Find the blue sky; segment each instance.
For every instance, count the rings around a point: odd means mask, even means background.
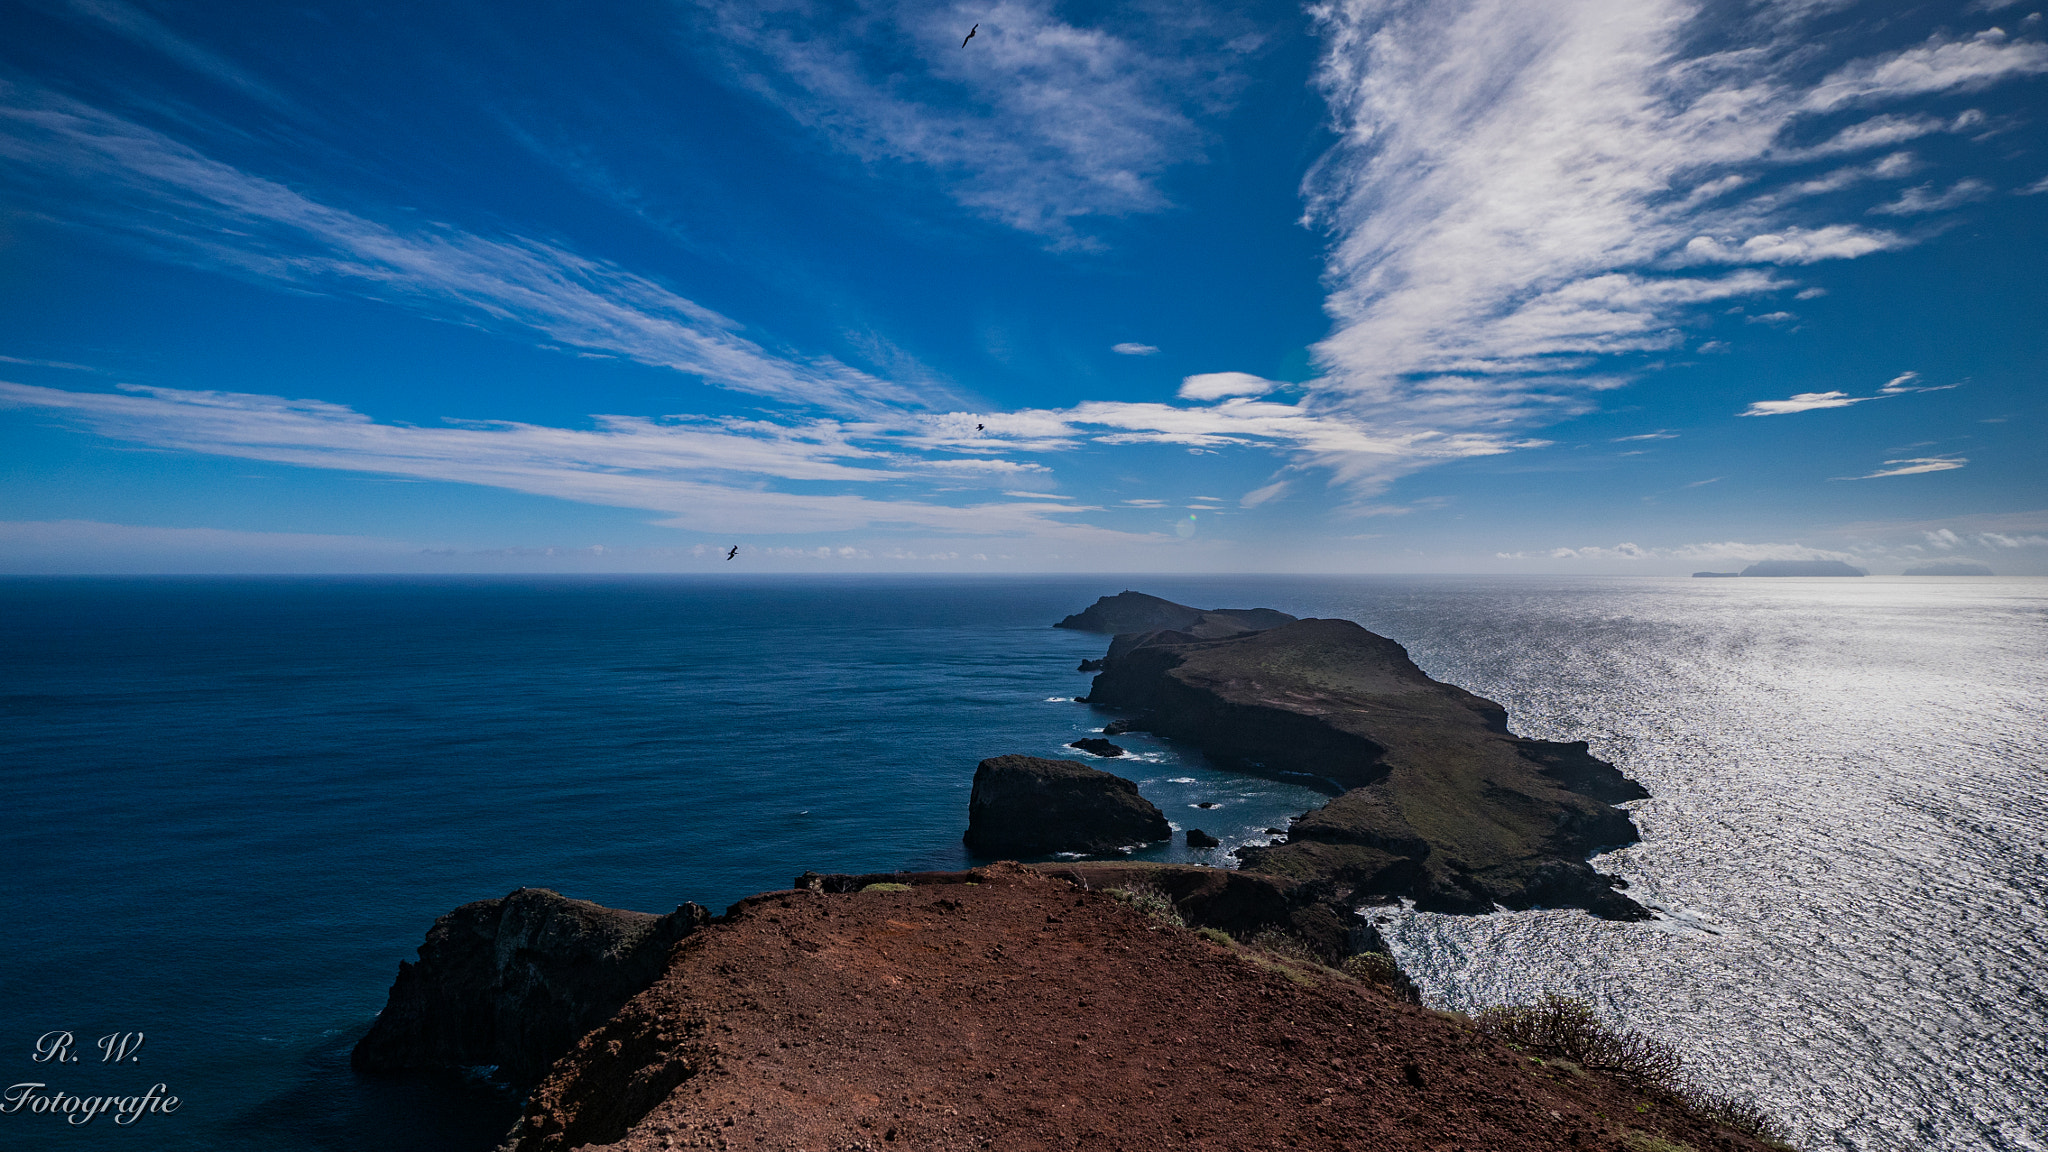
[[[1509,0],[1247,5],[819,2],[177,4],[124,0],[0,0],[0,571],[1390,571],[1678,573],[1773,558],[1840,557],[1882,573],[1947,558],[2048,575],[2040,384],[2048,359],[2048,28],[2035,0],[1955,4]]]

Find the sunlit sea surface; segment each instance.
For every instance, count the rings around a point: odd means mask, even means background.
[[[1715,1086],[1759,1099],[1814,1149],[2048,1149],[2048,581],[2019,579],[1134,578],[1018,580],[573,579],[0,580],[0,863],[15,899],[0,965],[0,1086],[33,1080],[82,1095],[168,1086],[181,1108],[127,1125],[0,1113],[0,1147],[441,1151],[492,1148],[516,1105],[488,1083],[359,1080],[346,1057],[435,915],[525,884],[643,911],[727,903],[804,871],[957,868],[974,763],[1001,752],[1055,755],[1109,718],[1073,701],[1106,640],[1046,625],[1126,586],[1197,604],[1350,618],[1402,642],[1427,672],[1503,702],[1521,735],[1588,742],[1654,794],[1633,806],[1644,842],[1601,859],[1662,915],[1650,924],[1607,924],[1570,910],[1448,917],[1379,909],[1396,950],[1436,1004],[1464,1008],[1566,990],[1591,996],[1610,1019],[1673,1042]],[[1200,826],[1225,840],[1212,854],[1159,846],[1141,856],[1214,862],[1322,799],[1299,788],[1216,770],[1174,745],[1132,734],[1130,758],[1090,762],[1133,778],[1179,827]],[[56,1029],[78,1036],[80,1063],[34,1063],[36,1038]],[[136,1060],[103,1066],[93,1042],[119,1031],[146,1034]]]

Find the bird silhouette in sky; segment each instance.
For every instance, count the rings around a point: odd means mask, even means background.
[[[985,430],[985,425],[978,423],[976,427],[977,432]]]
[[[729,561],[735,558],[739,550],[737,546],[733,546],[728,553],[726,559]]]
[[[971,29],[967,36],[963,38],[961,47],[964,48],[969,40],[973,39],[978,29],[978,22]]]

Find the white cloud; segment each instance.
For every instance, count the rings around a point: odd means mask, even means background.
[[[903,387],[826,357],[783,356],[740,334],[740,325],[637,274],[550,244],[518,237],[491,239],[440,226],[392,227],[316,201],[283,184],[239,171],[149,129],[59,96],[0,87],[11,103],[0,109],[0,160],[0,178],[32,187],[44,208],[183,261],[297,287],[347,292],[400,305],[435,318],[613,355],[690,374],[719,387],[848,412],[920,403],[923,398]]]
[[[2048,547],[2048,536],[2037,535],[2014,536],[1997,533],[1986,532],[1977,534],[1975,539],[1989,546],[2012,549],[2027,547]]]
[[[1828,294],[1827,289],[1815,286],[1806,288],[1795,295],[1795,300],[1808,300],[1823,297]]]
[[[1679,438],[1677,433],[1662,429],[1653,432],[1613,438],[1609,441],[1616,443],[1659,440]]]
[[[1994,191],[1989,184],[1980,180],[1968,178],[1958,181],[1945,191],[1935,192],[1933,184],[1925,184],[1904,190],[1896,200],[1871,208],[1871,213],[1897,216],[1921,214],[1943,211],[1989,197]]]
[[[1867,479],[1920,474],[1959,469],[1967,465],[1969,459],[1959,456],[1940,456],[1934,457],[1888,460],[1883,463],[1889,466],[1852,479]]]
[[[1876,397],[1853,397],[1842,391],[1829,392],[1796,394],[1788,400],[1752,402],[1746,410],[1738,414],[1742,416],[1763,416],[1787,414],[1816,410],[1847,407]]]
[[[585,503],[643,509],[668,515],[658,524],[709,531],[768,534],[832,531],[883,525],[978,535],[1020,534],[1127,544],[1138,537],[1050,519],[1095,509],[1041,498],[956,506],[923,501],[871,499],[857,495],[779,492],[759,485],[762,478],[869,483],[947,469],[948,461],[919,460],[860,448],[849,441],[858,430],[823,421],[795,427],[740,421],[684,423],[602,416],[589,432],[506,422],[478,422],[443,429],[380,424],[342,405],[255,395],[148,388],[89,394],[0,382],[0,405],[58,410],[101,434],[163,447],[304,466],[482,485]],[[993,470],[1000,479],[1041,467],[973,460],[975,470]]]
[[[908,3],[891,0],[782,0],[769,4],[698,0],[709,33],[738,81],[844,150],[869,161],[905,163],[935,174],[957,203],[1015,228],[1065,240],[1077,219],[1156,211],[1169,205],[1157,179],[1173,164],[1200,160],[1205,142],[1198,118],[1224,107],[1242,82],[1237,61],[1259,41],[1239,19],[1192,6],[1154,12],[1140,5],[1108,10],[1077,23],[1044,0]],[[978,34],[963,49],[960,39],[978,23]]]
[[[1797,146],[1798,131],[1821,110],[1861,107],[1902,95],[1963,91],[2040,70],[2043,46],[1990,34],[1962,41],[1938,40],[1835,67],[1818,87],[1799,80],[1818,50],[1805,21],[1817,7],[1777,8],[1737,47],[1690,56],[1697,6],[1682,0],[1327,0],[1311,8],[1326,42],[1317,77],[1342,137],[1306,180],[1310,217],[1335,234],[1327,265],[1334,332],[1314,350],[1326,376],[1307,385],[1312,402],[1386,422],[1506,430],[1589,409],[1593,392],[1628,382],[1630,370],[1602,358],[1680,347],[1685,322],[1709,300],[1762,296],[1794,286],[1767,267],[1854,259],[1912,244],[1913,238],[1851,222],[1783,218],[1789,204],[1909,171],[1912,157],[1899,154],[1831,174],[1786,178],[1793,166],[1959,128],[1964,119],[1882,112],[1839,130],[1822,146]],[[1715,264],[1746,266],[1719,277],[1686,276],[1680,269]]]
[[[2023,195],[2034,195],[2048,193],[2048,176],[2044,176],[2030,184],[2016,190],[2016,194]]]
[[[1855,225],[1830,225],[1817,229],[1790,228],[1753,235],[1738,242],[1732,238],[1695,237],[1686,243],[1681,258],[1688,263],[1767,263],[1783,265],[1801,265],[1836,259],[1851,259],[1904,246],[1909,242],[1895,233],[1867,230]]]
[[[1945,528],[1928,532],[1924,534],[1930,546],[1944,550],[1954,549],[1962,543],[1961,538],[1950,529]]]
[[[1739,416],[1764,416],[1788,414],[1816,410],[1846,407],[1872,400],[1917,393],[1949,390],[1961,386],[1957,384],[1933,386],[1919,384],[1921,377],[1918,372],[1906,371],[1886,382],[1875,395],[1858,397],[1841,391],[1834,391],[1796,394],[1788,400],[1752,402]]]
[[[2048,45],[2037,41],[2013,41],[2000,29],[1992,28],[1960,41],[1936,36],[1922,46],[1886,56],[1852,62],[1833,72],[1806,97],[1806,108],[1827,112],[1848,105],[1929,93],[1977,90],[2007,78],[2048,72]]]
[[[1259,396],[1280,387],[1279,383],[1241,372],[1221,372],[1186,376],[1177,393],[1180,398],[1201,401],[1211,401],[1234,396]]]
[[[1242,496],[1239,501],[1240,506],[1247,509],[1255,508],[1283,495],[1290,486],[1288,481],[1280,480],[1249,491]]]
[[[1111,350],[1115,353],[1122,355],[1135,356],[1149,356],[1157,354],[1160,350],[1157,346],[1147,344],[1128,342],[1124,342],[1113,345]]]

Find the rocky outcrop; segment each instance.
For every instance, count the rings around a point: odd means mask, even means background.
[[[385,1008],[352,1053],[352,1067],[361,1072],[392,1072],[496,1065],[502,1078],[517,1086],[531,1085],[583,1035],[609,1018],[660,975],[672,946],[708,921],[708,912],[691,903],[666,916],[610,909],[542,889],[520,888],[502,898],[473,902],[437,919],[418,951],[418,963],[401,962]]]
[[[1760,1142],[1601,1074],[1534,1061],[1462,1022],[1405,1001],[1397,988],[1239,941],[1172,926],[1103,890],[1113,873],[1097,866],[1033,869],[1000,864],[882,889],[843,885],[754,896],[677,948],[664,975],[565,1056],[528,1102],[506,1152],[657,1152],[677,1148],[905,1149],[1218,1148],[1409,1152],[1456,1147],[1544,1152],[1651,1147],[1761,1152]],[[1189,887],[1174,904],[1186,916],[1198,884],[1215,893],[1272,885],[1207,869],[1159,870],[1129,869],[1117,883]]]
[[[1866,571],[1835,560],[1786,561],[1761,561],[1744,568],[1740,575],[1746,577],[1861,577],[1867,575]]]
[[[1105,852],[1170,836],[1172,830],[1160,810],[1140,795],[1135,783],[1071,760],[1051,760],[1017,754],[984,759],[978,766],[969,800],[969,826],[964,839],[968,849],[985,856],[1036,856],[1062,852]]]
[[[1186,844],[1191,848],[1198,849],[1207,849],[1219,847],[1221,843],[1219,839],[1199,828],[1190,828],[1185,830],[1184,836]]]
[[[1106,739],[1097,737],[1089,737],[1070,742],[1069,746],[1099,756],[1112,758],[1123,756],[1127,750]]]
[[[1630,817],[1611,804],[1648,795],[1640,786],[1589,753],[1586,745],[1520,739],[1508,732],[1503,706],[1424,675],[1400,645],[1347,621],[1311,619],[1228,638],[1204,639],[1173,631],[1116,637],[1106,670],[1093,681],[1091,703],[1133,710],[1132,725],[1196,745],[1218,764],[1322,787],[1337,799],[1293,822],[1286,843],[1237,851],[1248,871],[1337,883],[1347,899],[1406,897],[1426,910],[1477,912],[1506,907],[1577,906],[1614,919],[1643,919],[1648,913],[1585,863],[1593,852],[1638,839]]]
[[[1127,590],[1115,596],[1105,596],[1084,611],[1064,618],[1053,627],[1109,634],[1152,632],[1165,629],[1212,637],[1273,628],[1297,618],[1271,609],[1198,609],[1142,593]]]

